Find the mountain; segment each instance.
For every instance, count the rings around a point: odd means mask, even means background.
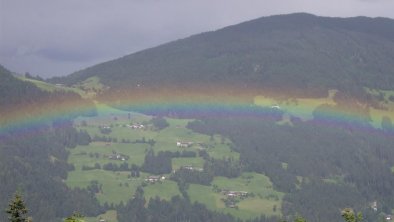
[[[13,76],[10,71],[0,65],[0,187],[0,209],[6,208],[10,199],[15,192],[21,192],[28,206],[29,216],[32,216],[34,221],[56,221],[68,215],[77,210],[89,214],[95,215],[101,212],[101,207],[96,199],[83,189],[70,189],[62,182],[67,176],[67,172],[73,168],[67,163],[68,153],[65,147],[75,147],[78,143],[78,131],[72,127],[71,121],[74,116],[62,115],[61,119],[48,117],[48,110],[54,112],[61,110],[62,104],[68,101],[83,101],[78,95],[66,91],[51,92],[43,91],[30,82],[23,81]],[[7,221],[7,215],[2,209],[0,213],[0,221]],[[33,120],[33,124],[23,120]]]
[[[62,83],[91,92],[101,105],[106,98],[109,106],[136,106],[134,110],[148,113],[152,111],[182,118],[182,112],[193,114],[181,127],[179,119],[167,118],[171,122],[170,127],[162,131],[150,128],[139,131],[131,131],[126,126],[132,121],[150,123],[131,118],[131,111],[123,121],[112,108],[105,106],[101,118],[87,118],[84,126],[75,124],[80,130],[87,129],[92,139],[100,142],[100,136],[113,150],[127,146],[130,152],[137,152],[145,138],[157,139],[149,148],[156,149],[157,159],[153,151],[140,154],[142,162],[132,162],[139,171],[150,175],[147,165],[163,159],[168,164],[177,157],[171,153],[179,148],[170,145],[180,138],[190,141],[189,136],[199,133],[197,141],[207,137],[208,143],[197,143],[202,146],[195,155],[208,174],[176,174],[172,179],[178,180],[175,188],[187,202],[191,201],[197,184],[202,190],[198,195],[211,193],[217,200],[220,190],[207,180],[214,177],[228,181],[221,184],[223,191],[231,188],[231,182],[243,181],[239,190],[247,189],[254,176],[241,176],[246,173],[267,177],[269,184],[264,187],[282,194],[278,196],[255,192],[249,200],[260,201],[273,200],[279,203],[267,209],[288,220],[299,213],[309,221],[342,221],[340,210],[349,207],[362,212],[366,221],[374,221],[394,211],[394,143],[391,118],[394,108],[394,80],[394,20],[383,18],[329,18],[300,13],[266,17],[228,27],[212,32],[203,33],[139,52],[82,70],[65,77],[49,79],[54,83]],[[93,192],[86,196],[85,190],[72,190],[59,181],[66,180],[67,170],[74,173],[81,170],[68,168],[66,147],[73,147],[78,143],[76,133],[70,122],[59,128],[43,128],[49,137],[31,139],[9,134],[0,141],[0,180],[5,181],[11,175],[18,175],[9,184],[1,185],[0,200],[7,200],[18,185],[38,196],[27,199],[30,204],[50,196],[57,196],[56,205],[47,200],[34,210],[42,220],[62,216],[73,209],[74,203],[85,215],[97,215],[101,209],[94,197],[103,193]],[[137,192],[126,204],[102,208],[117,210],[119,221],[143,221],[157,213],[168,212],[174,217],[159,217],[187,220],[183,210],[177,210],[179,205],[189,209],[199,209],[211,217],[203,207],[197,204],[193,207],[173,198],[170,204],[157,198],[148,204]],[[2,79],[10,84],[0,85],[2,104],[6,107],[17,107],[19,103],[35,104],[50,95],[58,105],[55,94],[38,91],[40,95],[28,98],[36,90],[31,84],[18,82],[7,74]],[[292,99],[284,98],[281,104],[259,107],[255,92],[263,89],[280,91]],[[87,155],[85,149],[100,152],[94,144],[75,148],[73,153],[101,165],[108,160]],[[36,184],[23,182],[25,170],[29,173],[28,181],[39,178],[40,174],[48,175],[49,181],[38,179]],[[358,101],[372,99],[387,110],[371,108]],[[214,152],[223,153],[226,146],[233,155],[227,157],[217,156]],[[56,191],[48,190],[48,196],[38,187],[57,187]],[[104,125],[114,128],[105,134],[99,130]],[[51,215],[42,215],[46,206],[52,206]],[[297,117],[297,111],[310,114],[309,118]],[[382,127],[372,127],[371,119],[382,123]],[[114,190],[126,186],[116,180]],[[130,153],[131,161],[136,160],[137,154]],[[253,208],[262,202],[248,202]],[[248,208],[240,203],[239,212]],[[151,186],[141,187],[147,194]],[[247,94],[226,94],[230,91]],[[225,208],[225,212],[239,211]],[[253,221],[267,221],[262,217]],[[379,207],[375,210],[372,206],[374,202]],[[103,166],[100,173],[107,173]],[[65,198],[66,193],[74,198]],[[252,106],[244,101],[256,103]],[[164,136],[153,136],[162,132]],[[259,183],[258,191],[264,186]],[[23,115],[30,115],[28,109]],[[111,118],[104,115],[108,111]],[[303,96],[318,98],[299,98]],[[0,208],[7,204],[3,201]],[[84,154],[77,149],[84,149]]]
[[[102,83],[112,88],[125,88],[132,89],[140,85],[147,87],[159,87],[171,85],[202,85],[206,86],[227,85],[245,85],[250,88],[271,88],[312,95],[326,94],[328,89],[337,89],[354,94],[359,94],[362,87],[390,90],[394,88],[394,20],[385,18],[369,18],[365,17],[341,18],[320,17],[302,13],[265,17],[231,26],[215,31],[200,34],[142,51],[84,69],[65,77],[51,79],[52,82],[60,82],[72,85],[92,77],[99,77]]]

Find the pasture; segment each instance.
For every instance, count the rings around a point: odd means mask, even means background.
[[[209,209],[226,213],[230,213],[230,214],[240,218],[247,219],[259,216],[263,213],[268,216],[276,215],[280,216],[282,199],[284,194],[273,189],[272,184],[268,177],[261,174],[253,173],[243,173],[240,177],[231,179],[223,177],[216,177],[212,183],[212,186],[207,186],[192,184],[189,186],[188,193],[192,202],[198,202],[206,205]],[[245,191],[249,193],[249,197],[242,199],[236,204],[238,208],[230,208],[226,207],[223,200],[227,197],[219,190],[241,191]]]
[[[204,149],[211,157],[219,159],[228,158],[238,160],[240,154],[231,149],[231,141],[219,135],[210,136],[196,133],[186,127],[191,120],[166,118],[169,126],[161,130],[155,129],[150,121],[152,117],[137,113],[118,110],[102,104],[96,104],[98,108],[98,115],[94,117],[80,117],[75,122],[76,129],[86,130],[93,139],[95,136],[117,138],[109,142],[95,141],[86,146],[78,146],[70,150],[69,163],[74,165],[75,170],[70,172],[66,181],[67,186],[72,187],[88,188],[92,181],[97,181],[102,188],[96,195],[100,203],[117,204],[121,202],[126,203],[133,195],[138,186],[143,186],[146,200],[157,197],[168,200],[177,195],[181,195],[176,182],[168,180],[169,175],[163,175],[167,179],[154,183],[148,183],[144,180],[150,175],[142,172],[138,178],[130,177],[131,171],[114,171],[103,170],[102,166],[109,163],[120,165],[126,163],[129,167],[133,164],[140,166],[144,163],[145,155],[150,148],[156,152],[163,151],[180,152],[184,150],[193,151],[198,155],[194,157],[186,157],[172,158],[172,169],[178,169],[183,166],[204,167],[204,159],[198,156],[199,150]],[[211,186],[205,186],[191,183],[187,191],[192,202],[196,201],[205,204],[209,209],[231,214],[244,219],[259,216],[263,213],[267,215],[280,215],[280,207],[283,194],[273,190],[272,185],[268,177],[255,173],[244,173],[238,178],[229,179],[224,177],[215,177]],[[241,200],[237,204],[238,209],[226,207],[223,200],[227,197],[213,188],[245,191],[253,195]],[[114,222],[114,212],[110,211],[100,217]],[[123,160],[108,158],[112,154],[122,154],[130,158]],[[189,147],[177,147],[177,141],[194,143]],[[139,123],[145,126],[140,129],[132,129],[130,125]],[[110,128],[110,132],[103,134],[99,128],[104,126]],[[99,165],[101,169],[82,170],[83,166],[93,167]],[[143,143],[142,140],[155,140],[154,144]],[[94,218],[87,218],[87,221],[94,221]]]

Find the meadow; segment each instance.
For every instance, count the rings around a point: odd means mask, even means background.
[[[263,213],[268,216],[273,216],[275,215],[280,216],[282,199],[284,194],[273,189],[272,184],[268,177],[261,174],[253,173],[243,173],[240,177],[231,179],[224,177],[216,177],[212,183],[212,186],[207,186],[192,184],[189,186],[188,193],[192,202],[198,202],[204,204],[210,209],[225,213],[229,213],[237,217],[244,219],[248,219],[260,216]],[[227,197],[219,191],[221,190],[242,191],[248,192],[249,196],[244,199],[240,199],[237,204],[237,208],[227,208],[223,200]]]
[[[254,98],[254,104],[265,107],[274,107],[284,111],[284,115],[282,121],[278,122],[280,124],[291,124],[290,119],[291,116],[297,117],[305,121],[314,119],[313,114],[314,110],[322,105],[330,105],[335,106],[336,102],[334,101],[334,97],[338,90],[329,90],[327,97],[317,98],[292,98],[280,99],[269,97],[263,95],[259,95]],[[373,127],[377,128],[381,128],[382,120],[383,117],[388,117],[392,120],[394,120],[394,101],[390,101],[390,97],[394,97],[394,91],[380,90],[371,89],[365,88],[366,92],[375,97],[379,97],[381,95],[381,100],[379,103],[381,107],[377,108],[376,107],[368,106],[369,113],[370,119],[370,123]]]
[[[116,142],[107,142],[95,141],[85,146],[78,146],[70,150],[68,162],[74,166],[75,170],[69,172],[66,183],[69,187],[87,188],[93,181],[97,181],[102,190],[95,194],[100,203],[114,204],[125,203],[132,197],[137,187],[143,185],[146,200],[157,197],[168,200],[177,195],[182,196],[175,181],[168,180],[169,175],[163,175],[167,179],[154,183],[144,182],[149,174],[141,172],[139,177],[130,177],[130,171],[110,171],[102,169],[103,165],[110,163],[119,165],[127,163],[129,167],[133,164],[140,166],[143,164],[146,152],[152,148],[156,153],[160,151],[170,151],[174,152],[186,150],[193,151],[197,154],[200,149],[205,149],[211,157],[220,159],[227,158],[239,159],[239,154],[231,149],[231,141],[218,135],[209,136],[193,132],[185,126],[192,120],[166,118],[169,126],[161,130],[156,129],[150,122],[152,117],[137,113],[129,112],[115,109],[106,105],[97,103],[98,115],[94,117],[80,117],[74,122],[78,130],[86,130],[93,139],[95,136],[116,138]],[[214,192],[211,186],[205,186],[190,184],[188,191],[192,200],[204,203],[210,209],[230,213],[238,217],[259,216],[262,212],[271,215],[277,215],[271,212],[274,204],[280,206],[280,199],[274,201],[267,199],[263,192],[269,188],[264,188],[260,191],[256,192],[258,186],[242,187],[244,173],[239,180],[233,179],[226,181],[222,177],[215,178],[214,183],[223,186],[227,183],[236,183],[234,189],[241,189],[263,195],[241,202],[238,210],[226,208],[222,199],[223,195]],[[172,158],[172,165],[173,171],[184,166],[203,168],[205,160],[197,155],[196,157],[186,157]],[[114,211],[110,211],[103,215],[100,215],[96,218],[85,218],[90,222],[104,217],[109,221],[114,221]],[[263,175],[256,175],[251,180],[250,184],[263,183],[269,187],[270,182],[263,179]],[[122,161],[108,158],[108,156],[115,153],[130,157]],[[176,145],[176,141],[193,142],[192,147],[182,148]],[[136,123],[145,125],[140,129],[132,129],[127,126]],[[110,127],[111,133],[104,134],[100,131],[100,127]],[[146,143],[136,142],[143,139],[156,141],[154,145]],[[83,170],[83,167],[93,167],[98,164],[102,167],[98,169]],[[206,200],[215,200],[212,203]]]
[[[146,152],[151,148],[156,152],[163,151],[180,152],[185,149],[198,153],[199,149],[205,149],[211,157],[218,159],[228,158],[239,159],[239,153],[231,149],[231,141],[219,135],[210,136],[194,132],[186,127],[189,122],[194,120],[166,118],[169,126],[161,130],[156,129],[151,122],[152,117],[138,113],[129,112],[116,109],[103,104],[97,103],[98,113],[97,117],[79,117],[75,122],[76,127],[81,130],[86,130],[92,138],[105,136],[112,138],[112,142],[93,142],[86,146],[78,146],[70,151],[69,163],[75,165],[75,170],[70,172],[66,182],[68,186],[85,188],[95,179],[102,187],[102,192],[95,195],[101,203],[116,204],[127,202],[131,198],[137,187],[143,185],[146,200],[157,197],[168,200],[177,195],[181,195],[176,182],[168,180],[169,174],[164,176],[168,179],[153,184],[144,182],[149,175],[143,172],[139,178],[130,177],[130,172],[114,172],[101,169],[87,170],[82,170],[83,166],[93,167],[96,163],[102,165],[109,163],[127,163],[130,167],[133,163],[139,166],[143,164]],[[247,219],[260,216],[262,214],[269,216],[281,216],[281,209],[283,193],[275,191],[269,178],[261,174],[249,172],[244,172],[237,178],[215,177],[211,185],[207,186],[196,184],[189,184],[187,191],[191,201],[201,203],[211,210],[230,214],[243,219]],[[276,106],[285,111],[284,119],[277,124],[289,122],[290,116],[296,116],[306,120],[313,119],[313,110],[322,104],[335,105],[333,98],[336,91],[330,91],[328,98],[301,98],[280,101],[262,96],[255,97],[255,104],[270,107]],[[197,155],[196,157],[186,157],[172,158],[172,169],[176,170],[184,166],[190,166],[202,168],[205,160]],[[236,198],[234,207],[226,206],[227,197],[221,190],[244,191],[248,193],[247,198]],[[374,124],[377,128],[383,115],[393,116],[391,110],[371,109],[370,113]],[[124,161],[108,159],[107,155],[117,153],[131,157]],[[186,148],[176,146],[177,141],[193,142],[193,146]],[[130,129],[131,124],[141,124],[145,126],[140,129]],[[104,134],[100,131],[100,127],[107,127],[111,129],[110,133]],[[154,145],[146,143],[140,143],[141,140],[155,140]],[[112,210],[103,216],[113,214]],[[282,167],[286,168],[288,164],[284,163]],[[327,182],[336,182],[336,180],[327,180]]]

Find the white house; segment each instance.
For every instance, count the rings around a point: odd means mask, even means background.
[[[182,147],[186,148],[191,146],[193,143],[194,142],[181,142],[179,141],[176,143],[177,147]]]

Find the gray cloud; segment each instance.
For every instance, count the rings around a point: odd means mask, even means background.
[[[393,17],[394,1],[390,0],[261,0],[125,0],[44,0],[36,1],[14,0],[0,0],[0,63],[12,70],[19,72],[29,72],[45,76],[64,75],[88,66],[170,41],[185,37],[205,31],[211,31],[229,25],[264,16],[297,12],[309,12],[317,15],[346,17],[362,15],[374,17]]]

